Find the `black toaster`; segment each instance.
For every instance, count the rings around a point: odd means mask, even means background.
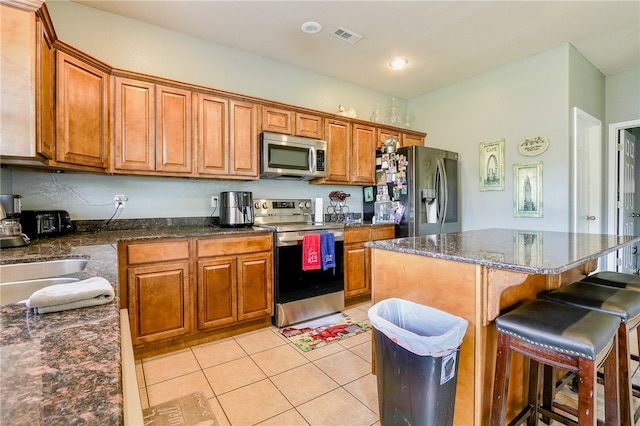
[[[20,216],[20,221],[23,232],[30,238],[52,237],[66,235],[72,233],[73,228],[69,213],[64,210],[22,210]]]

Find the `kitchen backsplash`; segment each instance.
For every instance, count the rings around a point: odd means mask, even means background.
[[[73,221],[84,220],[107,220],[115,213],[114,195],[125,195],[128,199],[123,208],[114,216],[113,220],[153,218],[186,218],[218,216],[218,212],[211,207],[211,196],[224,191],[251,191],[254,198],[323,198],[325,209],[330,205],[329,194],[333,191],[343,191],[350,195],[347,199],[350,213],[362,213],[362,189],[358,186],[315,185],[300,181],[272,180],[249,181],[209,180],[162,177],[113,176],[84,173],[57,173],[21,170],[17,169],[2,169],[2,192],[23,195],[23,210],[50,209],[68,210]]]

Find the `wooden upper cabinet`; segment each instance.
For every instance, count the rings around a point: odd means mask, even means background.
[[[318,139],[324,139],[324,119],[321,117],[316,115],[300,113],[296,113],[296,135]]]
[[[262,130],[290,135],[306,137],[317,139],[324,139],[324,120],[321,116],[268,106],[262,106]]]
[[[192,111],[191,102],[191,91],[167,86],[156,85],[156,117],[155,121],[156,127],[156,170],[162,172],[183,173],[188,174],[192,172],[192,143],[191,130],[192,126],[191,115]]]
[[[115,169],[138,171],[155,171],[155,116],[154,112],[155,88],[154,84],[127,78],[115,77],[115,136],[114,165]]]
[[[409,146],[424,146],[424,140],[425,140],[424,136],[413,134],[404,133],[401,141],[401,145],[402,147]]]
[[[325,122],[325,138],[327,142],[327,175],[325,179],[326,182],[337,182],[344,183],[350,181],[351,131],[351,123],[332,119],[327,119]]]
[[[225,176],[229,174],[229,103],[228,99],[202,93],[194,93],[194,99],[195,141],[197,171],[197,175]]]
[[[245,177],[259,179],[259,142],[257,126],[258,110],[258,106],[252,103],[243,101],[232,100],[229,102],[230,122],[229,132],[230,142],[230,177]]]
[[[67,54],[61,51],[57,51],[56,59],[57,77],[57,94],[56,107],[57,115],[56,161],[104,169],[108,164],[109,133],[108,128],[108,89],[109,75],[100,69],[88,63]]]
[[[352,164],[351,183],[358,184],[375,184],[375,162],[376,140],[376,128],[358,124],[354,124],[353,129],[352,156]]]
[[[136,172],[158,172],[176,175],[188,175],[193,172],[191,102],[191,91],[157,84],[132,78],[116,77],[115,81],[114,110],[115,134],[114,169]]]
[[[382,128],[378,128],[377,133],[377,138],[375,146],[379,149],[384,145],[385,141],[389,140],[392,135],[394,140],[399,144],[403,143],[402,142],[402,136],[400,131]]]
[[[38,75],[36,79],[36,153],[48,159],[54,159],[55,154],[55,62],[53,44],[52,38],[42,20],[39,17],[36,21],[37,42],[36,57],[36,71]]]
[[[274,132],[291,135],[295,135],[295,122],[294,120],[295,112],[288,110],[265,106],[262,109],[262,131]]]

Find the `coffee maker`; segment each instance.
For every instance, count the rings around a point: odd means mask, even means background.
[[[0,248],[9,248],[26,246],[29,242],[29,238],[22,232],[22,228],[19,221],[20,217],[22,202],[22,196],[10,194],[2,194],[0,197]]]

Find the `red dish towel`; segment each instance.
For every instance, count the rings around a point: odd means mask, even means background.
[[[320,234],[303,234],[302,249],[302,267],[304,271],[316,270],[321,268],[321,253]]]

